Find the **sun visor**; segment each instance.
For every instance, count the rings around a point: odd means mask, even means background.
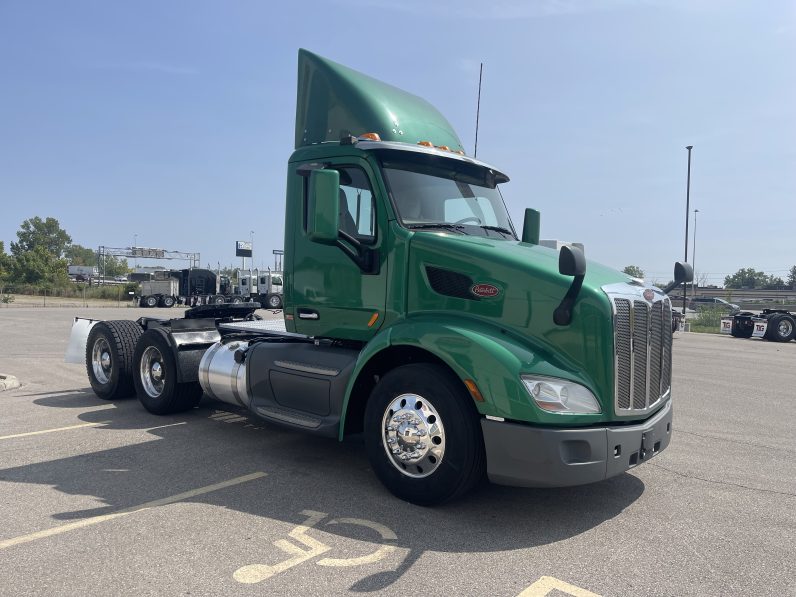
[[[370,132],[378,133],[382,141],[400,141],[414,144],[422,140],[438,146],[447,146],[452,150],[463,150],[461,142],[450,124],[440,112],[426,100],[302,49],[299,52],[295,144],[295,148],[327,141],[337,141],[348,135],[357,136]]]

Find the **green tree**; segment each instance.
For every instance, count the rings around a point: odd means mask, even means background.
[[[13,261],[12,272],[12,278],[14,282],[19,283],[52,286],[62,286],[68,284],[67,264],[65,259],[58,258],[41,246],[37,246],[16,256]]]
[[[796,265],[794,265],[789,271],[787,282],[788,286],[793,289],[796,289]]]
[[[97,255],[94,250],[78,244],[71,244],[66,250],[65,256],[70,265],[95,266],[97,265]]]
[[[724,286],[729,289],[753,288],[762,289],[776,289],[785,286],[785,282],[782,278],[769,275],[764,272],[756,270],[752,268],[742,268],[734,274],[725,277]]]
[[[105,256],[104,270],[104,274],[107,277],[111,277],[125,275],[130,271],[127,260],[113,256]],[[103,273],[101,269],[100,273]]]
[[[632,277],[637,278],[644,279],[644,271],[640,267],[633,265],[628,265],[621,271],[624,273]]]
[[[17,233],[18,243],[11,242],[11,252],[17,259],[20,255],[38,248],[42,248],[56,259],[62,258],[72,241],[71,237],[60,226],[59,222],[54,218],[49,217],[44,220],[37,216],[26,220],[21,224],[20,229]]]
[[[5,253],[4,241],[0,241],[0,281],[5,281],[9,279],[11,275],[13,266],[13,257]]]

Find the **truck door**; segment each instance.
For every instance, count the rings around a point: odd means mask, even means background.
[[[383,322],[386,299],[386,242],[387,219],[382,198],[372,189],[377,188],[369,165],[364,160],[350,159],[333,160],[325,167],[337,170],[340,174],[340,229],[356,239],[363,247],[373,251],[377,266],[372,272],[364,271],[340,246],[319,244],[310,240],[306,230],[307,178],[303,178],[302,217],[293,219],[298,225],[303,219],[303,229],[295,233],[292,259],[293,271],[288,280],[290,299],[286,316],[294,315],[295,331],[308,335],[365,341],[375,334]]]

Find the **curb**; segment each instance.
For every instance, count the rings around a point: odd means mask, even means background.
[[[9,390],[14,389],[20,387],[20,383],[16,377],[11,375],[8,375],[0,373],[0,391]]]

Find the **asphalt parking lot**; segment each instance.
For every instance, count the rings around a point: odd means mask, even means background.
[[[796,595],[796,425],[794,381],[796,342],[781,344],[711,335],[677,333],[674,342],[674,436],[670,447],[652,461],[612,480],[578,489],[536,490],[486,486],[461,501],[434,509],[403,503],[386,492],[371,472],[360,439],[339,443],[276,428],[222,403],[204,400],[197,409],[176,416],[154,417],[133,399],[109,404],[92,395],[84,368],[62,362],[73,316],[134,319],[153,310],[15,308],[0,311],[0,373],[16,375],[22,386],[0,393],[0,595],[272,595],[346,594],[357,593],[514,596],[519,595]]]

